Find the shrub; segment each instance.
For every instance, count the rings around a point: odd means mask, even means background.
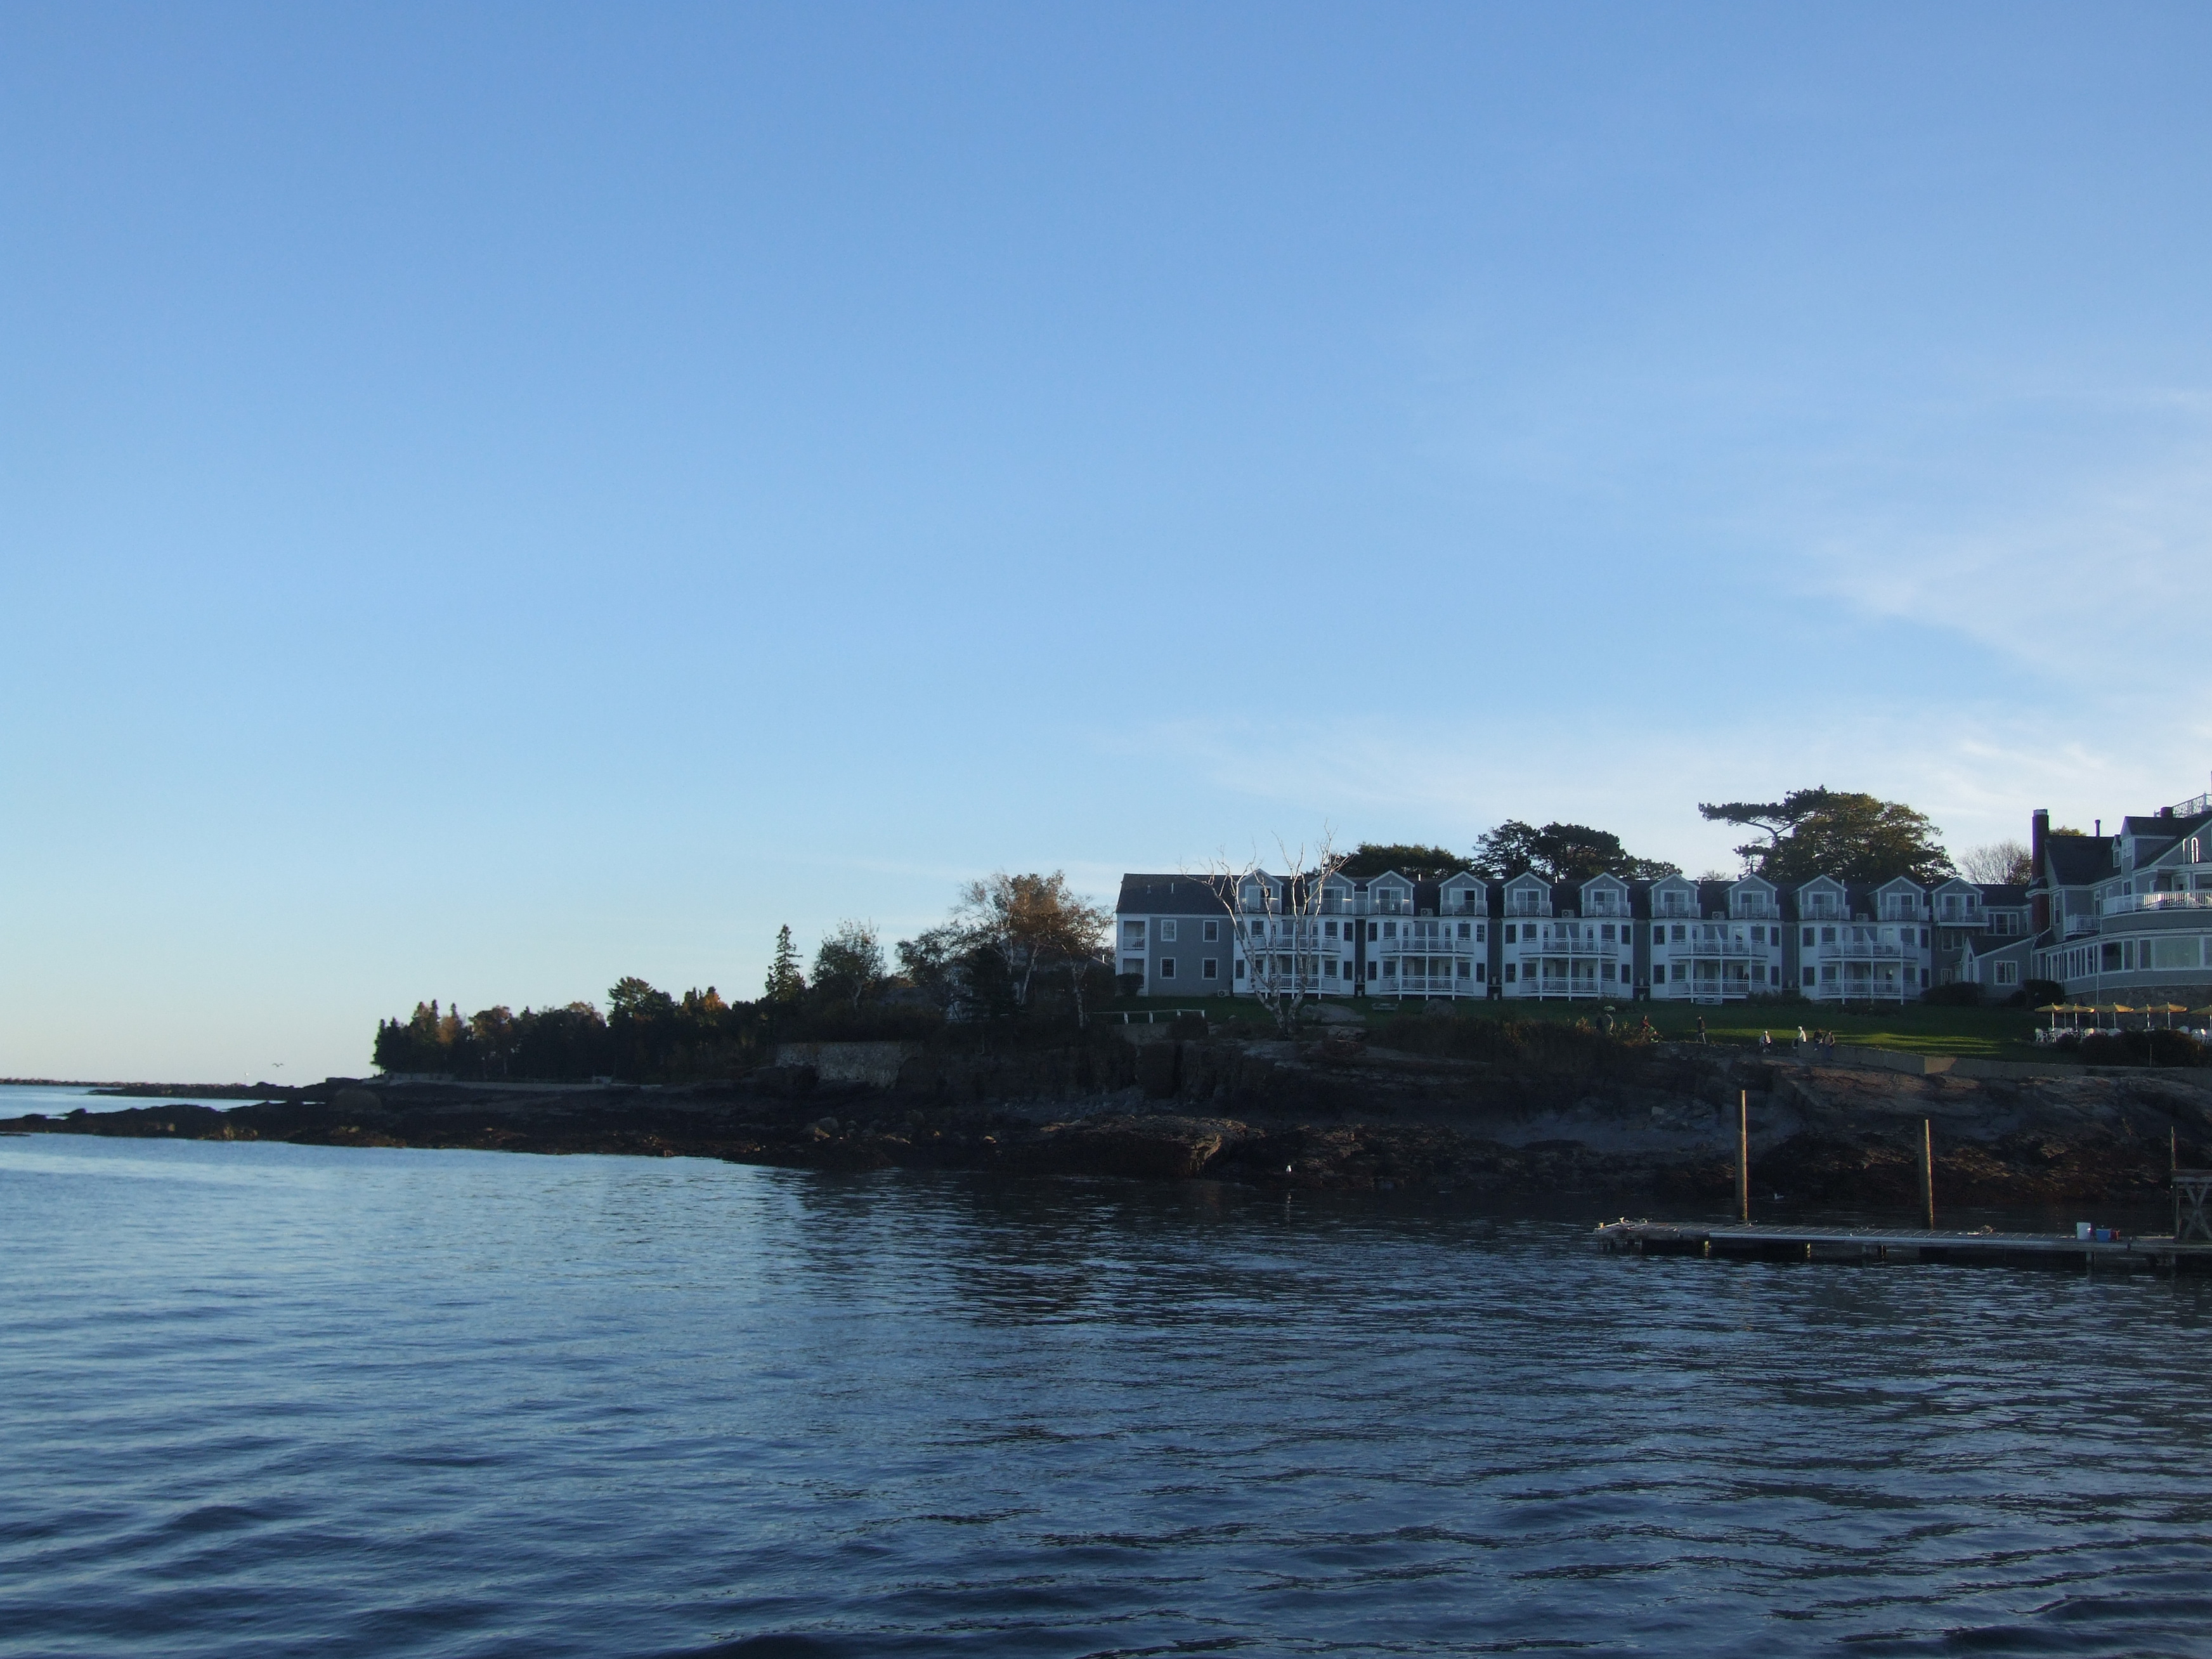
[[[1982,988],[1976,982],[1961,981],[1935,987],[1923,994],[1922,1001],[1926,1005],[1948,1006],[1979,1006],[1983,1000]]]
[[[2112,1066],[2203,1066],[2212,1062],[2212,1051],[2184,1031],[2160,1029],[2156,1030],[2093,1033],[2080,1038],[2063,1037],[2057,1047],[2085,1065]]]
[[[1370,1034],[1370,1042],[1376,1046],[1415,1054],[1580,1071],[1618,1064],[1625,1060],[1628,1033],[1612,1037],[1594,1030],[1587,1019],[1570,1024],[1544,1020],[1523,1020],[1473,1015],[1451,1015],[1442,1018],[1400,1018]]]

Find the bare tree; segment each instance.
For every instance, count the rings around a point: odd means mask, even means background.
[[[1319,994],[1322,921],[1332,884],[1349,855],[1336,852],[1332,831],[1325,825],[1316,845],[1291,848],[1279,835],[1276,839],[1284,873],[1270,876],[1256,853],[1239,864],[1220,852],[1194,875],[1211,887],[1228,917],[1234,939],[1245,962],[1249,988],[1285,1037],[1293,1036],[1304,1003]]]
[[[2026,885],[2032,880],[2032,856],[2029,848],[2017,839],[2006,839],[1969,849],[1959,860],[1960,871],[1967,880],[1979,884]]]

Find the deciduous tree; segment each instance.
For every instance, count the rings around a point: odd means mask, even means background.
[[[1968,880],[1980,884],[2027,885],[2032,879],[2031,850],[2017,839],[2007,839],[1971,848],[1958,860],[1960,872]]]
[[[817,993],[847,1002],[855,1009],[878,989],[885,977],[885,959],[873,923],[847,919],[818,945],[813,968],[813,983]]]
[[[1074,893],[1062,872],[1048,875],[998,873],[968,884],[955,911],[954,922],[971,947],[979,945],[995,949],[1004,959],[1018,1003],[1026,1006],[1034,976],[1039,969],[1097,959],[1103,954],[1111,923],[1110,913]]]

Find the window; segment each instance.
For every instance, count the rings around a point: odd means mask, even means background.
[[[1396,923],[1393,921],[1387,921],[1382,924],[1382,930],[1383,937],[1387,939],[1395,939],[1396,935]]]
[[[1468,939],[1471,935],[1471,924],[1463,921],[1457,924],[1457,932],[1456,936],[1461,939]]]
[[[1471,965],[1467,960],[1462,960],[1457,963],[1456,970],[1456,978],[1468,979],[1470,975]]]
[[[1384,977],[1395,979],[1396,975],[1397,962],[1394,959],[1387,961],[1382,964]]]
[[[1143,957],[1124,959],[1122,963],[1122,972],[1127,975],[1142,977],[1145,972],[1145,963]]]
[[[1202,925],[1202,938],[1204,942],[1218,942],[1219,925],[1218,921],[1206,921]]]
[[[1234,965],[1233,976],[1237,979],[1243,979],[1246,975],[1246,962],[1241,958],[1237,958]]]
[[[2118,941],[2105,943],[2102,947],[2100,971],[2110,972],[2120,971],[2121,965],[2121,947]]]
[[[1476,923],[1474,930],[1474,939],[1477,943],[1486,942],[1486,923]]]
[[[1218,976],[1218,958],[1210,957],[1202,959],[1201,977],[1209,981],[1217,980]]]
[[[1159,924],[1158,933],[1159,939],[1163,942],[1174,942],[1177,936],[1177,923],[1172,920],[1164,920]]]
[[[1802,983],[1808,988],[1815,984],[1816,973],[1814,968],[1807,965],[1802,971]]]
[[[1608,923],[1602,926],[1601,931],[1601,941],[1607,943],[1615,942],[1615,927],[1613,924]]]
[[[1675,923],[1672,927],[1672,942],[1676,943],[1683,943],[1686,938],[1686,929],[1684,925]]]
[[[1371,981],[1377,978],[1379,971],[1378,963],[1370,962],[1366,964],[1368,980]]]
[[[1781,980],[1781,971],[1779,968],[1770,968],[1768,980],[1770,986],[1778,987]]]
[[[1332,921],[1324,923],[1324,938],[1332,941],[1338,938],[1338,924]]]
[[[1474,966],[1474,981],[1478,983],[1486,983],[1486,963],[1476,963]]]
[[[1662,984],[1667,982],[1667,968],[1664,963],[1653,965],[1652,977],[1654,984]]]
[[[1323,978],[1336,978],[1338,974],[1338,965],[1336,960],[1333,957],[1326,960],[1323,964]]]
[[[1159,975],[1162,979],[1173,979],[1176,975],[1176,960],[1172,957],[1162,957],[1158,963]]]
[[[1929,930],[1924,927],[1919,930],[1918,938],[1918,944],[1923,948],[1926,948],[1929,944]]]
[[[1508,923],[1505,927],[1504,942],[1510,944],[1516,942],[1518,924]]]
[[[1824,981],[1832,983],[1837,980],[1837,966],[1833,963],[1822,964],[1820,970],[1821,977]]]
[[[2176,938],[2163,938],[2146,942],[2153,966],[2159,969],[2194,968],[2198,964],[2198,942],[2193,935]]]
[[[1123,933],[1125,944],[1131,948],[1141,947],[1145,942],[1146,924],[1141,921],[1133,921],[1123,923]]]
[[[1517,973],[1516,965],[1513,963],[1510,962],[1504,964],[1504,981],[1509,983],[1516,981]]]
[[[1367,925],[1367,937],[1370,942],[1376,940],[1378,937],[1378,924],[1371,921]]]
[[[1996,983],[2001,986],[2018,984],[2019,969],[2017,963],[2002,963],[1996,965]]]
[[[1751,939],[1753,944],[1765,944],[1765,930],[1763,927],[1754,925],[1751,930]]]
[[[1837,929],[1832,927],[1825,927],[1820,930],[1821,944],[1833,944],[1837,942]]]

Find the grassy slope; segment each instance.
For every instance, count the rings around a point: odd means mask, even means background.
[[[1646,1016],[1665,1039],[1691,1038],[1702,1015],[1712,1042],[1755,1044],[1762,1031],[1770,1031],[1778,1045],[1794,1041],[1797,1029],[1832,1030],[1839,1042],[1995,1059],[2050,1059],[2051,1051],[2034,1046],[2031,1035],[2041,1018],[2027,1009],[1948,1007],[1911,1005],[1869,1012],[1802,1002],[1705,1006],[1660,1002],[1614,1004],[1616,1018],[1634,1027]],[[1480,1017],[1571,1021],[1595,1018],[1601,1005],[1589,1002],[1463,1002],[1458,1011]],[[1230,1022],[1264,1028],[1267,1017],[1250,999],[1194,998],[1176,1001],[1121,1000],[1112,1005],[1115,1010],[1182,1006],[1204,1008],[1216,1024]],[[1372,1026],[1396,1018],[1425,1017],[1425,1005],[1411,1002],[1395,1011],[1389,1003],[1355,1003]]]

